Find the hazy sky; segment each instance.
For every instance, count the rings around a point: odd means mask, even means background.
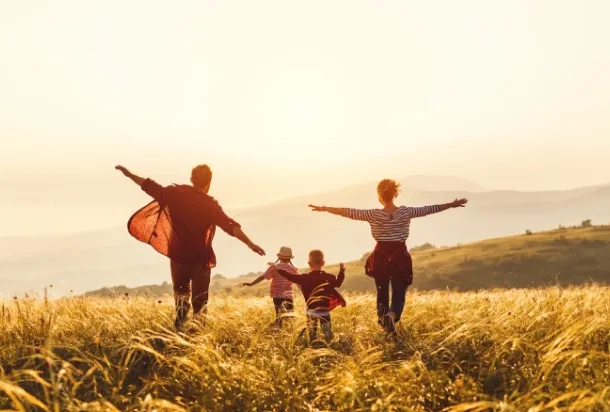
[[[28,190],[78,190],[94,187],[98,197],[111,197],[123,192],[125,183],[111,169],[118,162],[167,183],[185,177],[194,163],[209,162],[216,172],[214,193],[230,205],[245,205],[348,185],[381,177],[420,174],[458,175],[491,188],[543,189],[573,187],[610,181],[608,161],[610,146],[610,2],[606,0],[416,1],[250,1],[81,1],[51,1],[4,0],[0,4],[0,186],[12,189],[8,204]]]

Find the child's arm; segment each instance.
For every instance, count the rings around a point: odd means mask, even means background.
[[[344,281],[345,277],[345,268],[343,263],[341,263],[340,266],[340,270],[338,275],[334,283],[334,287],[340,287]]]
[[[288,280],[298,285],[302,285],[303,283],[303,276],[298,274],[294,274],[282,269],[275,267],[276,272]]]
[[[274,271],[275,271],[275,266],[271,263],[269,263],[269,268],[260,276],[253,281],[249,283],[242,283],[243,286],[253,286],[261,282],[266,279],[271,279]]]
[[[266,278],[265,274],[264,274],[260,276],[253,281],[248,283],[242,283],[242,286],[253,286],[261,282],[266,279]]]

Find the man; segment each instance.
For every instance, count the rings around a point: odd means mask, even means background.
[[[164,187],[150,179],[139,177],[121,165],[115,167],[139,186],[155,200],[131,216],[128,226],[129,232],[137,239],[150,245],[160,253],[170,258],[171,273],[177,312],[175,325],[178,329],[185,321],[190,308],[189,298],[191,298],[194,315],[206,310],[211,271],[216,265],[216,259],[212,246],[216,225],[228,234],[240,240],[256,253],[264,257],[265,252],[247,237],[238,223],[228,217],[215,199],[208,195],[212,177],[211,169],[206,165],[199,165],[192,169],[191,178],[192,185],[175,185]]]

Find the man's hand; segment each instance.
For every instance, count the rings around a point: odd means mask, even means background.
[[[242,283],[243,288],[244,287],[248,286],[252,286],[252,284],[250,283]]]
[[[456,199],[452,202],[451,203],[451,207],[455,208],[460,207],[466,207],[464,206],[468,203],[468,199],[464,198],[460,199]]]
[[[345,266],[344,263],[340,263],[340,269],[341,271],[345,270]]]
[[[118,165],[114,168],[122,173],[127,177],[129,177],[132,175],[131,173],[128,169],[123,166],[119,165]]]
[[[247,246],[253,251],[259,255],[261,256],[265,256],[265,252],[262,248],[255,244],[248,238],[239,225],[235,225],[233,229],[233,235]]]
[[[116,168],[114,169],[118,170],[126,176],[139,186],[140,186],[144,183],[145,179],[136,175],[132,173],[126,168],[124,166],[118,165],[114,167]]]
[[[251,250],[261,256],[265,256],[265,252],[262,248],[257,245],[253,243],[249,243],[248,246]]]

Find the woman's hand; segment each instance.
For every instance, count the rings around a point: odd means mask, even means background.
[[[252,284],[250,283],[242,283],[243,288],[244,287],[248,286],[252,286]]]
[[[451,201],[451,206],[452,208],[463,207],[468,203],[468,199],[464,198],[460,199],[455,199],[452,203]]]
[[[312,208],[312,211],[317,212],[325,212],[336,215],[341,216],[345,216],[346,210],[345,208],[332,207],[311,205],[310,203],[309,207]]]
[[[312,211],[317,212],[326,212],[326,206],[319,206],[311,205],[310,203],[309,207],[312,208]]]

